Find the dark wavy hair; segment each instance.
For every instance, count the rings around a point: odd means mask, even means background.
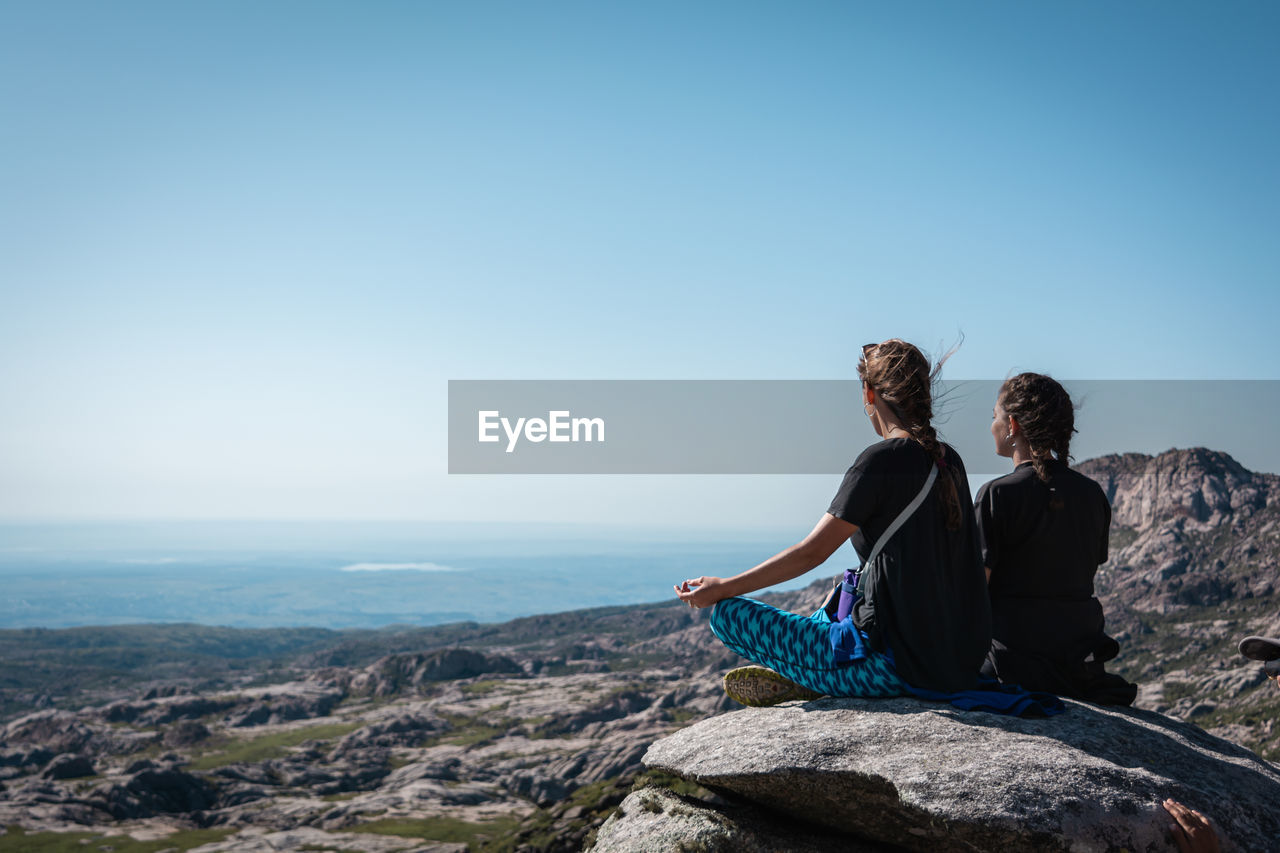
[[[1027,372],[1011,377],[1004,382],[998,396],[998,403],[1007,413],[1017,419],[1023,435],[1028,443],[1033,465],[1038,478],[1052,489],[1051,508],[1061,508],[1062,500],[1053,489],[1047,463],[1054,457],[1062,464],[1069,465],[1071,436],[1076,433],[1073,404],[1068,393],[1059,382],[1046,375]]]
[[[954,470],[943,464],[944,451],[933,426],[933,386],[943,364],[955,350],[947,351],[932,368],[928,359],[916,346],[899,339],[890,339],[881,343],[865,346],[857,367],[859,378],[871,387],[898,418],[911,437],[923,447],[940,467],[939,488],[948,530],[959,529],[962,519]]]

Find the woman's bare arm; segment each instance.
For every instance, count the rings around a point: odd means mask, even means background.
[[[677,597],[695,607],[707,607],[725,598],[747,594],[798,577],[825,562],[858,528],[854,525],[827,513],[801,542],[782,551],[751,569],[728,579],[707,576],[690,579],[675,587]]]

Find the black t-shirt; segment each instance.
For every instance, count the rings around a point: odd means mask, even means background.
[[[1031,462],[1022,463],[1013,473],[984,484],[977,494],[977,519],[981,536],[984,565],[991,570],[989,589],[992,604],[993,636],[998,648],[1038,656],[1063,664],[1080,663],[1104,643],[1102,607],[1094,596],[1093,581],[1098,565],[1106,561],[1111,508],[1099,484],[1057,461],[1049,460],[1049,484],[1040,481]],[[1049,507],[1055,494],[1063,502],[1059,509]]]
[[[862,597],[853,610],[854,623],[869,635],[873,649],[891,649],[899,675],[912,686],[948,692],[972,688],[990,644],[990,611],[966,472],[959,454],[943,444],[945,465],[924,502],[891,538],[859,581]],[[828,512],[859,527],[850,538],[861,559],[866,560],[879,537],[923,487],[933,460],[920,444],[910,439],[887,439],[867,448],[848,471]],[[942,497],[943,477],[953,477],[960,510],[960,528],[948,530]]]
[[[993,597],[1041,597],[1077,600],[1093,597],[1093,579],[1098,566],[1108,559],[1108,538],[1111,509],[1103,490],[1095,481],[1054,460],[1047,461],[1050,484],[1040,481],[1031,462],[1024,462],[1012,473],[982,485],[976,500],[984,566],[991,569],[990,589]],[[1061,509],[1050,509],[1050,500],[1055,495],[1063,501]]]

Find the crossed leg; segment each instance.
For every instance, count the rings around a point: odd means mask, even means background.
[[[710,620],[713,633],[731,650],[744,657],[769,668],[800,685],[827,695],[878,698],[902,695],[904,691],[901,680],[886,657],[871,650],[865,659],[837,664],[832,651],[827,621],[818,614],[811,618],[784,611],[753,599],[735,597],[720,601],[715,606]]]

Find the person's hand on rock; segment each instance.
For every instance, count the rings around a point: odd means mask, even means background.
[[[1207,818],[1199,812],[1171,799],[1166,799],[1162,805],[1176,821],[1171,827],[1171,832],[1180,853],[1219,853],[1220,848],[1217,836]]]

